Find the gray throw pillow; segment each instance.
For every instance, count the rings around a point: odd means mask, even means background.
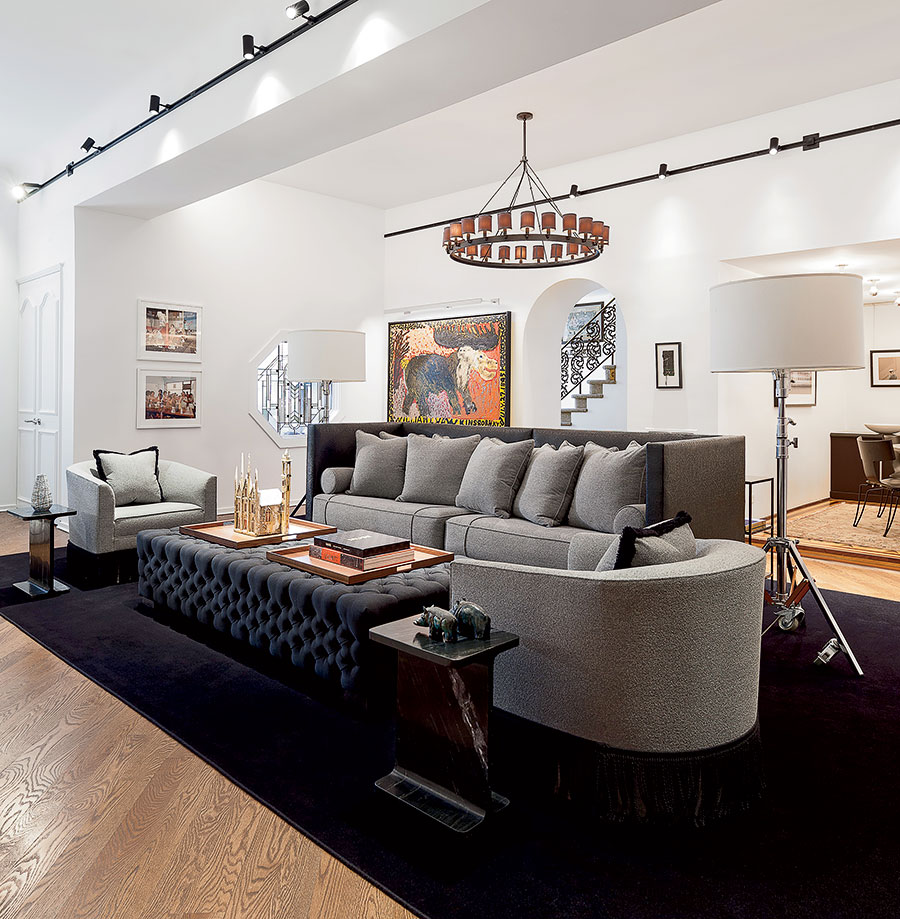
[[[407,453],[407,442],[405,438],[382,438],[374,434],[356,431],[356,458],[349,490],[350,495],[396,499],[403,488]]]
[[[435,434],[431,437],[426,435],[410,434],[407,438],[407,461],[403,489],[397,500],[408,502],[454,506],[469,460],[481,438],[479,434],[453,438]]]
[[[561,525],[565,519],[570,506],[585,448],[564,442],[558,449],[548,443],[533,451],[523,480],[514,500],[513,511],[515,516],[543,526],[552,527]]]
[[[164,500],[158,474],[158,447],[153,446],[127,454],[111,451],[93,450],[98,477],[110,485],[114,493],[116,506],[157,503]]]
[[[487,514],[502,518],[509,518],[515,496],[524,475],[534,448],[534,439],[508,443],[492,437],[485,437],[479,443],[469,459],[455,503],[459,507],[478,513]]]
[[[609,533],[614,532],[614,522],[617,512],[626,505],[641,503],[644,495],[646,460],[646,447],[633,442],[624,450],[610,449],[591,443],[585,444],[584,458],[575,487],[568,517],[569,525]]]
[[[609,547],[597,565],[596,571],[606,571],[671,563],[690,560],[696,556],[696,541],[690,525],[692,517],[683,511],[679,511],[674,518],[640,529],[625,527],[622,534]]]

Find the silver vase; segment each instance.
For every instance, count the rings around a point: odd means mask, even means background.
[[[49,509],[52,503],[52,496],[46,474],[38,474],[34,483],[31,502],[34,510],[45,510]]]

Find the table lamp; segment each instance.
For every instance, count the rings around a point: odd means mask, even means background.
[[[790,371],[856,370],[864,367],[862,299],[862,277],[853,274],[821,273],[748,278],[715,286],[710,289],[711,372],[771,371],[774,379],[777,409],[776,442],[776,533],[766,542],[765,551],[775,550],[775,568],[767,597],[775,608],[779,628],[791,632],[800,626],[805,615],[800,602],[807,592],[811,592],[834,635],[819,654],[816,661],[827,664],[836,653],[845,652],[858,676],[864,673],[800,555],[796,541],[786,536],[788,450],[799,443],[787,436],[787,425],[796,423],[786,416],[785,401],[790,389]],[[795,585],[793,566],[801,573],[802,579]]]
[[[329,422],[331,385],[335,382],[360,382],[366,380],[365,332],[342,330],[299,330],[287,333],[285,339],[288,346],[286,377],[293,382],[316,382],[322,385],[322,407],[320,420],[324,423]]]

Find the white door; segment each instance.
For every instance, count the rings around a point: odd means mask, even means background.
[[[19,346],[17,464],[17,497],[20,503],[30,503],[35,476],[39,473],[46,474],[55,502],[59,499],[61,480],[60,466],[61,292],[61,268],[56,268],[19,282]]]

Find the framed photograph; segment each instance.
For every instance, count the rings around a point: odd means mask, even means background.
[[[817,371],[790,371],[790,390],[785,402],[786,406],[815,406],[817,395]],[[777,407],[777,397],[775,393],[775,383],[773,379],[773,405]]]
[[[510,336],[511,314],[507,312],[476,316],[388,323],[388,421],[433,423],[449,423],[478,426],[508,426],[510,417]]]
[[[202,383],[202,372],[195,370],[179,370],[175,368],[163,367],[159,368],[137,368],[136,427],[142,428],[201,427]]]
[[[138,338],[137,355],[139,360],[163,360],[183,362],[200,362],[202,337],[202,307],[194,305],[175,304],[156,301],[138,300],[137,327]]]
[[[900,386],[900,350],[871,350],[870,355],[870,387],[895,387]]]
[[[682,363],[682,342],[670,342],[668,343],[656,343],[656,389],[679,389],[683,388]]]

